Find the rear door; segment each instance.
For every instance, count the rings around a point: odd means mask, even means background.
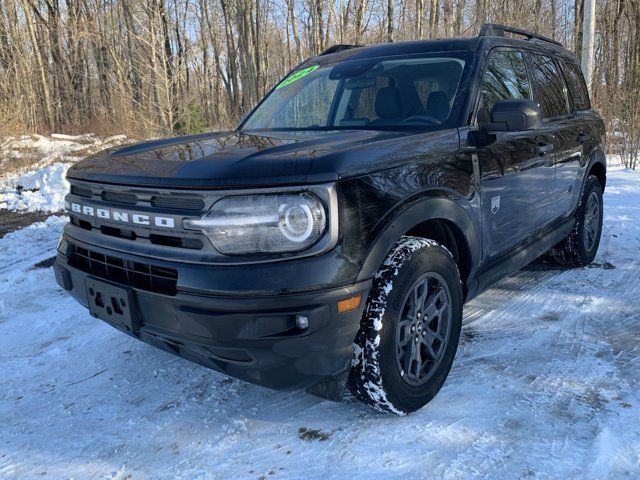
[[[555,176],[550,206],[550,220],[554,221],[568,212],[570,200],[575,193],[575,181],[578,177],[578,169],[582,159],[582,145],[579,141],[579,134],[580,130],[571,111],[565,82],[558,62],[551,55],[535,54],[530,54],[529,58],[534,87],[534,100],[541,105],[543,116],[543,123],[541,130],[551,139],[554,160]]]
[[[578,203],[580,196],[584,171],[591,155],[598,142],[598,135],[595,127],[597,116],[591,107],[588,91],[581,69],[577,64],[570,61],[559,60],[560,66],[566,83],[571,111],[570,124],[566,128],[566,138],[569,147],[567,155],[558,158],[556,164],[556,191],[557,197],[554,210],[556,216],[566,216],[572,213]]]
[[[550,221],[550,205],[553,193],[554,173],[553,156],[550,151],[554,141],[552,128],[539,130],[515,132],[491,132],[496,137],[493,141],[477,148],[483,220],[483,245],[486,261],[490,261],[510,251],[517,245],[525,242]],[[489,55],[482,81],[477,116],[478,122],[489,122],[492,108],[499,99],[533,99],[533,92],[524,54],[517,50],[500,48],[492,50]]]

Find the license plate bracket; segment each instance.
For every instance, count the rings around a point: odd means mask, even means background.
[[[89,310],[91,315],[108,323],[132,333],[139,332],[139,321],[136,313],[134,292],[130,289],[125,288],[100,280],[91,277],[85,278],[85,285]]]

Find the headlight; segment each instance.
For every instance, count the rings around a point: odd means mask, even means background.
[[[294,252],[305,250],[320,240],[325,232],[327,222],[324,204],[314,194],[308,193],[298,194],[276,194],[233,196],[223,198],[216,202],[206,214],[198,220],[186,219],[183,226],[187,229],[196,229],[202,231],[210,240],[215,248],[223,254],[271,253]]]

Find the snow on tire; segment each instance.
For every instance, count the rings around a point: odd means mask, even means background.
[[[348,384],[350,390],[357,399],[381,411],[404,415],[417,410],[430,401],[440,390],[449,372],[457,349],[461,326],[463,297],[459,273],[453,257],[447,249],[435,241],[417,237],[402,237],[393,247],[375,276],[354,345],[354,357]]]

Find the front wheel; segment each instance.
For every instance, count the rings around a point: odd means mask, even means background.
[[[434,398],[441,388],[451,368],[458,344],[461,329],[463,297],[458,269],[449,251],[435,241],[416,237],[403,237],[392,249],[375,277],[354,345],[355,353],[348,384],[350,390],[355,397],[379,410],[402,415],[416,411]]]

